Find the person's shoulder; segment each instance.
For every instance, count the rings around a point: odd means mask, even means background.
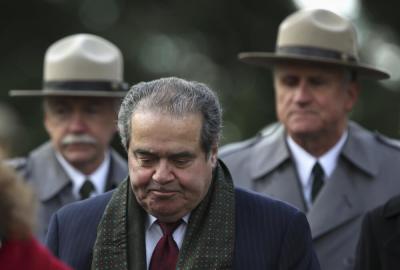
[[[276,135],[281,133],[279,131],[284,127],[280,123],[276,122],[267,126],[260,131],[253,137],[249,139],[242,141],[232,143],[222,146],[219,151],[219,155],[222,159],[227,158],[230,156],[236,155],[241,152],[252,149],[253,147],[257,147],[258,144],[266,140],[273,139],[275,134]]]
[[[389,233],[390,235],[394,227],[395,228],[398,223],[400,219],[400,195],[396,195],[398,196],[393,197],[383,204],[368,211],[363,219],[363,226],[366,226],[367,230],[371,230],[380,235]]]
[[[49,156],[54,156],[54,151],[50,142],[49,141],[40,145],[31,151],[25,156],[21,157],[16,157],[4,160],[4,164],[11,167],[17,171],[19,172],[23,171],[28,170],[29,167],[32,167],[32,163],[42,159],[45,161],[49,159]]]
[[[385,218],[388,219],[394,218],[400,216],[400,195],[398,195],[392,198],[381,207],[377,209],[373,210],[378,213],[382,213]]]
[[[364,142],[371,147],[377,147],[391,151],[399,152],[400,150],[400,141],[399,139],[391,138],[375,130],[376,131],[370,131],[356,123],[352,121],[350,121],[349,125],[351,134],[357,139]]]
[[[278,238],[283,239],[288,233],[298,235],[309,234],[309,225],[305,214],[293,206],[285,202],[254,192],[238,188],[236,188],[235,191],[235,209],[236,223],[238,227],[238,235],[248,235],[247,231],[260,232],[256,235],[262,239],[267,240],[273,235]],[[254,237],[254,233],[250,233],[252,238]]]
[[[103,213],[106,206],[111,198],[113,191],[108,191],[108,192],[95,196],[85,200],[79,201],[74,202],[66,205],[59,209],[56,213],[58,217],[63,218],[68,218],[72,215],[77,215],[90,217],[94,215],[98,215]]]
[[[388,137],[378,132],[375,132],[374,135],[376,140],[381,144],[390,149],[395,151],[400,152],[400,140]]]
[[[245,189],[239,188],[235,188],[236,205],[238,209],[253,209],[250,211],[257,212],[262,215],[268,213],[275,215],[276,214],[288,218],[298,214],[302,212],[294,206],[287,203],[274,198],[272,198],[263,194],[252,191]]]

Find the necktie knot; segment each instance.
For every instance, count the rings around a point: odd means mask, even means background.
[[[88,179],[86,179],[81,187],[79,191],[79,196],[80,194],[81,199],[85,199],[89,197],[91,193],[95,190],[95,188],[92,182]]]
[[[162,222],[158,220],[156,221],[157,223],[160,227],[163,233],[163,235],[168,236],[173,234],[173,232],[178,228],[182,221],[181,219],[175,222],[170,223]]]
[[[182,220],[180,218],[177,222],[169,223],[162,222],[158,220],[156,222],[160,227],[163,232],[163,235],[157,244],[154,250],[151,258],[149,270],[153,270],[161,270],[159,269],[168,270],[175,270],[179,252],[179,250],[172,236],[173,233],[177,227],[181,224]]]
[[[324,184],[324,171],[319,162],[317,161],[314,166],[312,170],[313,181],[312,184],[311,199],[313,203],[315,199],[322,188]]]
[[[312,172],[312,173],[314,177],[318,177],[323,178],[324,174],[324,171],[322,167],[318,161],[317,161],[313,167]]]

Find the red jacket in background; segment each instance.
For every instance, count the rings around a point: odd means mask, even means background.
[[[32,237],[26,240],[10,240],[4,241],[0,249],[0,269],[5,270],[72,270],[57,259],[43,246],[36,240]]]

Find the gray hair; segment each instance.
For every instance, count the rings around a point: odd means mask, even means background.
[[[131,124],[131,120],[134,113],[139,110],[151,110],[157,112],[168,113],[174,116],[183,116],[186,114],[201,113],[203,120],[201,134],[201,147],[208,156],[212,146],[218,144],[220,138],[222,117],[222,110],[217,97],[215,93],[204,84],[198,82],[186,80],[174,77],[169,78],[163,78],[147,82],[142,82],[133,86],[127,94],[122,102],[118,116],[118,127],[121,141],[126,150],[128,149],[130,142],[132,128]]]

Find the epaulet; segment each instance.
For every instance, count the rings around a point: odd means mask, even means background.
[[[399,195],[390,199],[384,206],[383,213],[386,219],[387,218],[391,218],[400,214],[400,195]]]
[[[3,161],[5,165],[10,167],[16,170],[17,171],[23,170],[26,167],[27,163],[27,158],[23,157],[19,157],[15,158],[6,160]]]
[[[256,144],[262,139],[268,136],[269,136],[275,132],[279,126],[278,124],[274,123],[267,126],[261,130],[253,137],[244,141],[229,144],[225,145],[221,148],[220,155],[221,156],[223,157],[244,149],[249,148]]]
[[[387,137],[388,136],[383,135],[380,133],[376,131],[375,130],[374,136],[375,134],[376,139],[380,142],[390,147],[400,151],[400,140],[395,139]]]

